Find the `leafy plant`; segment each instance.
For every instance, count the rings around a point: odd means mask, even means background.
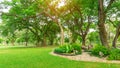
[[[72,44],[73,50],[75,51],[72,51],[76,54],[81,54],[82,52],[81,50],[81,46],[77,44]]]
[[[0,37],[0,43],[4,42],[3,41],[2,37],[1,39]]]
[[[110,55],[108,56],[108,60],[120,60],[120,49],[113,49],[110,51]]]
[[[109,52],[109,48],[108,50],[105,46],[99,45],[95,46],[91,51],[91,54],[97,56],[104,57],[109,55],[110,53]]]
[[[61,48],[57,48],[53,51],[56,53],[65,53],[65,50]]]
[[[75,44],[69,45],[71,44],[65,44],[67,45],[63,45],[59,47],[54,50],[55,53],[68,53],[81,54],[81,47],[79,45]]]

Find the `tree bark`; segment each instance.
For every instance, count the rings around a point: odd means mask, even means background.
[[[11,42],[13,46],[15,46],[14,42],[16,41],[12,40]]]
[[[52,19],[59,27],[61,32],[60,36],[61,34],[60,45],[63,45],[64,43],[64,30],[62,26],[58,20],[60,19],[56,17],[57,18],[54,18],[49,14],[44,11],[45,15]],[[57,16],[57,15],[56,14],[56,16]]]
[[[35,36],[37,37],[36,47],[40,47],[40,40],[39,36]]]
[[[118,32],[117,32],[112,43],[112,47],[116,48],[117,39],[118,39],[120,33]]]
[[[64,31],[62,25],[60,23],[59,27],[60,25],[61,35],[61,43],[59,44],[63,45],[64,43]]]
[[[50,39],[50,45],[53,45],[54,39]]]
[[[26,33],[25,42],[25,46],[28,46],[28,29],[26,29]]]
[[[45,34],[42,41],[42,45],[44,46],[48,45],[46,43],[46,39]]]
[[[116,34],[112,43],[112,47],[116,48],[116,46],[117,40],[120,34],[120,24],[119,24],[116,30]]]
[[[63,26],[59,23],[58,19],[54,19],[54,20],[58,25],[60,29],[61,33],[60,36],[61,34],[60,45],[62,45],[64,44],[64,31]]]
[[[99,1],[98,14],[98,25],[100,38],[102,45],[107,46],[105,47],[109,47],[108,41],[107,38],[108,40],[107,36],[107,32],[105,28],[105,22],[106,14],[104,12],[103,0],[97,0]]]
[[[82,36],[82,46],[86,46],[86,40],[85,37],[87,36]]]

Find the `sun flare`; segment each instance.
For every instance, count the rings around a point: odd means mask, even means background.
[[[53,0],[50,4],[50,5],[54,5],[56,8],[60,8],[64,6],[65,6],[65,0]]]
[[[60,0],[60,2],[58,4],[58,8],[65,6],[65,1],[64,0]]]

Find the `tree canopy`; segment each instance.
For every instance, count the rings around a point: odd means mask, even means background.
[[[57,43],[58,44],[63,45],[65,41],[65,38],[68,37],[69,43],[74,43],[78,41],[76,40],[79,40],[81,45],[84,46],[89,45],[87,41],[94,42],[92,43],[96,44],[95,42],[97,41],[104,46],[109,48],[110,44],[112,44],[116,49],[116,42],[119,36],[120,30],[119,32],[120,27],[119,22],[119,13],[120,7],[119,9],[120,3],[119,5],[120,0],[91,0],[87,1],[83,0],[13,0],[9,1],[5,0],[6,1],[1,2],[1,5],[4,5],[4,7],[10,7],[9,11],[7,12],[2,12],[1,14],[2,22],[0,27],[1,29],[1,34],[6,37],[8,36],[12,38],[11,39],[13,38],[14,42],[15,42],[17,38],[21,38],[24,37],[25,40],[22,42],[29,42],[31,38],[32,39],[35,39],[31,41],[37,42],[36,43],[37,46],[43,45],[47,45],[51,44],[52,45]],[[108,26],[110,26],[112,27],[110,28],[116,29],[116,31],[112,31],[108,29]],[[18,33],[20,33],[24,35],[24,36],[18,36],[17,37]],[[109,42],[109,39],[114,40]],[[115,26],[113,28],[111,25]],[[93,38],[98,38],[94,40]],[[110,35],[110,34],[114,34],[115,35]]]

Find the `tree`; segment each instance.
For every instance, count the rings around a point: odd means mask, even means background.
[[[71,1],[68,6],[68,9],[70,13],[67,14],[65,18],[66,22],[66,23],[68,26],[68,27],[71,31],[73,35],[75,34],[81,37],[82,39],[82,45],[85,46],[86,44],[85,45],[86,41],[86,37],[89,31],[91,25],[93,21],[92,20],[92,15],[94,17],[95,14],[93,13],[95,9],[95,7],[93,6],[91,6],[91,4],[96,5],[95,3],[97,2],[92,0],[90,1],[86,1],[88,2],[81,0],[77,1],[79,0],[73,0],[75,1]]]
[[[28,31],[32,32],[34,35],[36,39],[36,45],[39,46],[40,46],[40,42],[42,45],[46,45],[47,35],[47,34],[51,33],[50,31],[54,31],[53,32],[56,33],[52,35],[56,35],[57,32],[60,32],[56,30],[58,30],[57,28],[59,27],[52,25],[55,24],[48,19],[51,19],[46,16],[45,15],[42,10],[42,9],[43,8],[39,9],[39,3],[36,1],[28,0],[30,1],[22,0],[16,0],[18,1],[14,0],[16,1],[13,0],[13,1],[5,3],[6,5],[10,5],[11,7],[10,11],[7,13],[3,13],[2,16],[3,21],[4,19],[4,24],[12,24],[7,26],[10,26],[6,29],[10,29],[8,28],[15,26],[14,29],[15,30],[11,33],[15,33],[13,32],[18,31],[26,30],[26,46],[28,41],[27,33],[28,35]],[[52,27],[56,27],[56,29],[50,29],[49,28],[51,28]],[[44,3],[43,2],[43,1],[40,0],[40,2]],[[48,32],[48,29],[50,30]],[[11,32],[9,31],[8,31],[6,32]],[[4,27],[6,27],[5,25]]]
[[[112,45],[115,49],[117,46],[116,47],[117,40],[120,34],[120,27],[119,16],[119,12],[120,8],[118,7],[120,4],[119,5],[119,0],[117,0],[112,6],[111,12],[110,10],[108,14],[109,18],[108,16],[108,22],[109,20],[110,24],[114,25],[112,26],[117,30],[113,33],[115,33],[114,40],[113,38]],[[114,20],[113,21],[113,19],[114,19]]]
[[[111,6],[115,0],[110,0],[110,1],[107,7],[106,6],[106,10],[104,4],[104,0],[98,0],[98,26],[100,38],[102,45],[107,46],[105,47],[109,47],[108,41],[107,38],[108,40],[107,33],[105,25],[106,18],[107,16],[106,15]]]
[[[60,17],[63,14],[64,11],[61,12],[59,11],[58,5],[60,1],[58,0],[58,1],[56,0],[56,1],[53,1],[53,0],[47,0],[47,1],[45,1],[46,7],[43,7],[47,9],[44,9],[44,13],[48,17],[53,21],[59,26],[61,34],[60,35],[61,35],[61,39],[60,39],[60,45],[63,45],[64,44],[64,30],[61,22]],[[47,7],[47,8],[46,7]],[[48,11],[48,12],[47,12]]]

